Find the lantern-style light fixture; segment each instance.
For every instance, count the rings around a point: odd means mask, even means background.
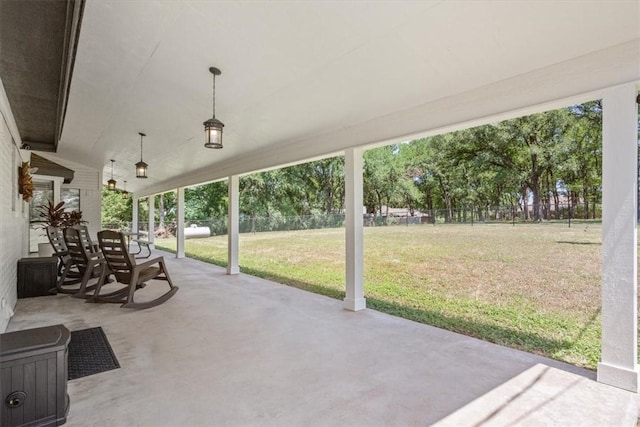
[[[121,194],[123,199],[127,199],[129,195],[128,191],[126,189],[126,185],[127,181],[125,179],[124,184],[124,189]]]
[[[141,141],[140,143],[141,145],[141,155],[140,162],[139,162],[135,164],[136,170],[136,177],[139,178],[147,178],[147,172],[148,164],[143,161],[143,138],[147,134],[140,132],[139,133]]]
[[[111,160],[111,178],[112,179],[108,180],[108,190],[113,191],[117,190],[116,189],[116,180],[113,179],[113,163],[116,161],[112,159]]]
[[[215,76],[221,75],[221,71],[215,67],[210,67],[209,70],[213,76],[213,117],[203,123],[205,132],[205,142],[204,146],[207,148],[219,149],[223,148],[222,140],[222,136],[224,124],[215,118]]]

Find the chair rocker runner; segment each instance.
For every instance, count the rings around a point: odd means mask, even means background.
[[[109,272],[107,263],[103,255],[100,251],[96,251],[94,246],[90,239],[86,226],[74,226],[64,229],[64,240],[74,267],[76,267],[81,277],[80,286],[77,291],[73,296],[79,298],[87,298],[87,292],[99,288],[104,282]],[[98,278],[98,282],[90,286],[88,284],[90,280]]]
[[[63,229],[51,226],[47,226],[46,230],[48,239],[54,250],[54,255],[58,257],[58,267],[56,288],[58,293],[72,294],[76,293],[80,290],[76,285],[81,282],[81,275],[70,256],[64,240]]]
[[[92,300],[117,303],[122,303],[122,307],[143,309],[159,305],[175,295],[179,288],[173,284],[165,265],[163,257],[157,257],[138,264],[135,259],[129,252],[127,242],[122,233],[108,230],[98,232],[98,239],[100,247],[108,264],[110,270],[115,276],[119,283],[127,285],[124,289],[126,291],[118,294],[100,295],[101,283],[97,287]],[[153,279],[167,281],[169,285],[169,291],[152,300],[138,303],[133,300],[135,292],[145,286],[146,282]]]

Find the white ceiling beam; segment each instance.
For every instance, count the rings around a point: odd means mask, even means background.
[[[318,158],[353,147],[389,144],[452,131],[550,110],[578,103],[601,98],[603,89],[640,80],[640,39],[623,44],[482,87],[474,90],[458,94],[371,120],[333,132],[286,144],[278,144],[254,150],[215,166],[202,168],[147,187],[137,192],[138,197],[164,192],[180,187],[219,180],[232,175],[239,175],[289,164],[301,163],[307,159]],[[196,142],[194,150],[199,150],[202,145]]]

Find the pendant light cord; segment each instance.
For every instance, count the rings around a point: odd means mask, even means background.
[[[215,73],[211,73],[213,74],[213,109],[213,118],[215,118]]]
[[[143,162],[143,136],[141,135],[140,134],[141,138],[141,155],[140,162]]]

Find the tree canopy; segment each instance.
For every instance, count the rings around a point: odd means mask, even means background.
[[[407,208],[412,215],[417,209],[426,212],[443,211],[446,222],[462,211],[489,212],[490,208],[507,207],[530,220],[550,219],[565,214],[569,208],[574,210],[573,214],[588,218],[596,218],[601,197],[602,153],[601,130],[602,108],[599,100],[561,109],[369,150],[364,153],[364,207],[369,214],[387,215],[390,207]],[[244,218],[299,217],[344,213],[344,157],[334,157],[279,169],[246,175],[240,178],[240,212]],[[186,220],[211,221],[225,217],[227,208],[227,182],[215,182],[185,189]],[[103,222],[125,221],[131,215],[131,204],[105,191],[104,195]],[[170,192],[155,203],[159,208],[158,221],[175,221],[175,196]]]

